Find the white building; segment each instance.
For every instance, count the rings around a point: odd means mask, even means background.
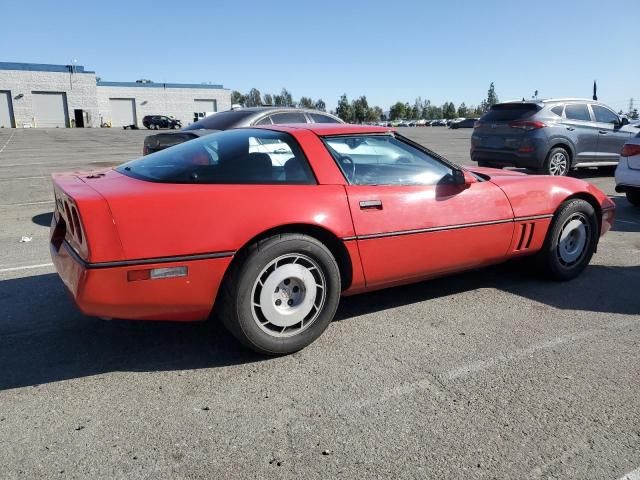
[[[51,128],[80,127],[98,127],[108,125],[115,127],[134,124],[141,128],[144,115],[168,115],[181,120],[183,125],[191,123],[197,113],[227,110],[231,108],[231,92],[221,85],[121,82],[96,81],[95,71],[86,71],[82,66],[0,62],[0,128],[22,127]]]

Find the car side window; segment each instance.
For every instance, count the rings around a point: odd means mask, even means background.
[[[317,183],[307,159],[297,141],[290,134],[263,129],[231,129],[182,143],[172,148],[150,154],[117,167],[118,171],[122,174],[145,180],[168,183],[221,184],[262,184],[311,185]]]
[[[391,135],[356,135],[352,136],[324,137],[324,143],[349,182],[355,185],[433,185],[443,183],[451,183],[453,179],[453,173],[450,167],[427,153]]]
[[[555,114],[556,115],[561,117],[563,112],[564,107],[563,105],[559,105],[552,108],[551,107],[551,112]]]
[[[255,125],[271,125],[272,123],[272,122],[269,116],[266,116],[255,123]]]
[[[336,119],[327,115],[318,114],[314,113],[310,113],[309,115],[314,122],[317,123],[341,123]]]
[[[619,117],[613,112],[607,108],[599,105],[591,105],[592,110],[595,116],[596,122],[605,123],[611,123],[611,124],[619,122]]]
[[[274,124],[300,123],[307,123],[306,117],[303,113],[299,112],[285,112],[281,113],[277,113],[270,116]]]
[[[583,121],[592,121],[586,104],[567,104],[565,107],[565,115],[567,119]]]

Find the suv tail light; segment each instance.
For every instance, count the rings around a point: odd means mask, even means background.
[[[482,125],[481,121],[478,120],[474,122],[474,124],[473,128],[476,129],[481,127]]]
[[[524,120],[522,121],[514,121],[509,123],[509,127],[514,128],[521,129],[527,131],[529,131],[543,128],[547,126],[545,123],[538,121],[530,121]]]
[[[621,154],[621,156],[625,157],[629,157],[637,155],[640,155],[640,145],[636,144],[625,144],[622,149]]]

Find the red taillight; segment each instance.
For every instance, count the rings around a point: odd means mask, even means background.
[[[548,126],[544,123],[539,121],[514,121],[509,123],[509,127],[514,128],[520,129],[528,131],[539,129]]]
[[[629,157],[637,155],[640,155],[640,145],[638,144],[625,144],[622,149],[621,154],[621,156],[625,157]]]

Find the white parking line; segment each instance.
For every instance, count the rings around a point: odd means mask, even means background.
[[[442,395],[446,388],[444,381],[450,381],[469,376],[515,360],[531,357],[540,352],[553,349],[561,345],[568,344],[601,333],[604,328],[596,328],[575,334],[567,334],[514,351],[494,356],[490,358],[469,363],[442,373],[435,373],[433,379],[426,378],[413,382],[396,386],[385,391],[378,392],[375,397],[367,398],[350,404],[348,408],[356,410],[377,404],[387,402],[395,398],[423,391],[430,392],[432,396]],[[640,318],[608,323],[607,328],[625,328],[640,322]],[[630,480],[640,480],[640,476],[636,477],[630,477]],[[630,473],[640,475],[640,470]]]
[[[37,205],[54,203],[54,200],[46,200],[48,201],[28,202],[23,203],[7,204],[0,204],[0,207],[11,207],[20,206]]]
[[[13,132],[5,143],[0,150],[0,154],[4,150],[11,140],[15,134],[15,132]]]
[[[640,223],[632,221],[617,219],[614,221],[617,222],[631,224],[636,225],[640,225]]]
[[[626,474],[622,477],[621,477],[617,480],[640,480],[640,467]]]
[[[42,268],[49,267],[53,266],[53,263],[43,263],[45,264],[28,265],[24,266],[14,267],[4,268],[0,269],[0,273],[10,272],[17,271],[32,269]]]

